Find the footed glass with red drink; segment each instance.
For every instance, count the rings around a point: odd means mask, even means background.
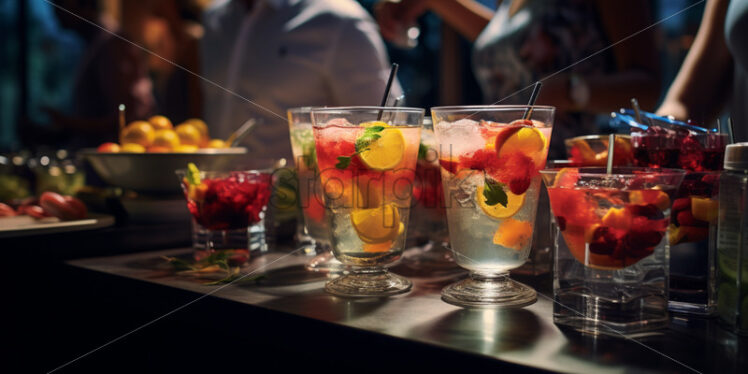
[[[716,223],[718,211],[718,183],[728,135],[719,133],[696,133],[683,129],[671,129],[653,126],[646,131],[632,133],[632,144],[634,151],[635,163],[639,166],[658,168],[679,168],[688,171],[673,202],[671,219],[669,227],[670,261],[670,307],[672,311],[702,315],[712,315],[716,310],[715,260],[716,247]]]
[[[346,297],[381,297],[403,293],[411,290],[412,282],[386,270],[401,258],[405,243],[424,110],[417,108],[391,107],[340,107],[336,108],[313,108],[311,112],[315,142],[315,147],[330,239],[334,255],[345,267],[346,273],[326,283],[325,290],[334,295]]]
[[[250,249],[264,249],[265,243],[264,217],[271,194],[271,174],[269,170],[233,171],[228,172],[212,171],[199,171],[193,164],[188,169],[176,171],[181,182],[188,208],[199,228],[207,235],[205,248],[196,248],[195,258],[199,260],[217,251],[228,250],[245,252],[248,258]]]
[[[667,233],[672,201],[685,172],[674,169],[614,168],[611,174],[607,174],[605,168],[561,168],[541,171],[549,196],[559,235],[556,235],[554,278],[554,321],[584,331],[599,333],[632,333],[666,326],[668,322],[668,309]]]

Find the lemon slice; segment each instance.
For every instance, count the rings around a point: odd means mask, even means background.
[[[526,194],[517,195],[509,191],[504,191],[507,195],[507,206],[505,207],[500,204],[497,204],[492,206],[485,204],[485,197],[483,196],[484,186],[477,186],[476,199],[484,213],[493,218],[501,219],[510,217],[517,213],[521,208],[523,206]]]
[[[377,244],[392,240],[397,237],[400,231],[400,218],[398,208],[393,204],[388,204],[376,208],[352,210],[350,215],[352,225],[361,240],[366,243],[371,244]]]
[[[384,193],[382,185],[374,181],[368,180],[362,178],[352,184],[353,194],[352,192],[353,202],[352,209],[361,209],[381,207]]]
[[[395,168],[402,160],[404,156],[405,146],[405,140],[401,131],[396,128],[388,127],[379,132],[380,137],[369,145],[367,149],[359,154],[360,159],[368,168],[378,171],[386,171]]]

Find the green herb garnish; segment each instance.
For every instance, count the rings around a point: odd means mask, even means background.
[[[427,146],[422,143],[419,144],[418,155],[418,159],[421,160],[427,160],[428,152],[428,146]]]
[[[304,146],[302,158],[305,165],[308,169],[315,169],[317,166],[316,151],[314,142]]]
[[[200,172],[196,165],[193,163],[188,163],[186,177],[188,183],[192,185],[200,185],[201,183],[201,179]]]
[[[483,195],[485,199],[485,204],[489,206],[494,206],[500,204],[505,207],[507,206],[508,202],[508,198],[506,193],[504,190],[504,185],[490,178],[484,173],[484,178],[485,182],[483,191]]]
[[[335,166],[338,169],[344,170],[350,165],[352,158],[356,155],[366,151],[371,144],[381,137],[379,133],[386,128],[383,126],[372,126],[366,128],[363,134],[356,139],[355,146],[355,152],[349,156],[337,156],[338,162]]]
[[[175,257],[162,256],[162,258],[169,262],[173,266],[175,271],[184,274],[207,272],[215,272],[217,269],[226,273],[225,277],[221,279],[204,283],[207,285],[216,285],[230,283],[240,278],[245,282],[255,281],[265,276],[265,274],[259,274],[254,276],[241,278],[240,266],[233,266],[229,263],[230,255],[229,251],[217,251],[198,261],[193,262],[183,259]]]

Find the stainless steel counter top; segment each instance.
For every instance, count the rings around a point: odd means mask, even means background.
[[[384,299],[343,299],[324,293],[325,276],[303,271],[303,264],[309,258],[274,252],[253,259],[247,272],[259,269],[266,275],[259,279],[221,286],[208,286],[195,279],[174,274],[161,256],[175,256],[190,253],[187,249],[172,250],[68,261],[72,266],[194,292],[196,298],[207,295],[273,311],[282,312],[405,340],[419,345],[440,347],[465,353],[468,360],[471,355],[480,355],[491,359],[550,371],[584,373],[659,372],[737,372],[747,361],[748,342],[737,338],[718,327],[715,320],[673,317],[669,329],[632,340],[623,338],[595,337],[559,329],[552,321],[553,302],[550,296],[550,276],[521,279],[539,290],[538,302],[525,308],[512,310],[464,309],[444,303],[440,298],[441,288],[466,274],[459,271],[447,271],[437,275],[426,276],[401,264],[393,270],[410,278],[414,283],[413,290],[406,294]]]

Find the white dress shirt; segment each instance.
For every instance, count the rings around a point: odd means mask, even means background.
[[[219,1],[207,11],[204,19],[205,33],[201,46],[202,70],[205,77],[222,88],[204,81],[205,118],[213,137],[224,138],[248,119],[254,117],[263,121],[243,143],[249,147],[251,153],[268,157],[291,157],[286,110],[293,107],[312,106],[379,105],[390,70],[387,53],[375,22],[361,6],[352,0],[256,0],[250,11],[246,1]],[[401,87],[395,81],[389,98],[400,96]],[[252,102],[247,102],[236,94]]]

